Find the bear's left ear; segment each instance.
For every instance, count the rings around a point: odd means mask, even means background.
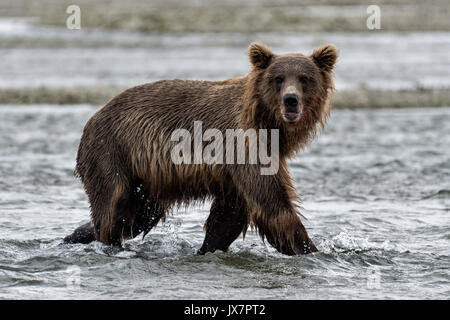
[[[312,58],[313,60],[319,68],[323,71],[328,72],[332,71],[335,65],[338,55],[338,51],[336,47],[336,46],[330,44],[321,47],[313,51]]]
[[[258,68],[263,69],[267,67],[270,63],[271,60],[274,55],[269,48],[262,44],[254,42],[255,43],[251,43],[248,49],[248,54],[250,61],[252,65]]]

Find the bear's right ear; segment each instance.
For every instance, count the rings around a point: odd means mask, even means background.
[[[254,42],[255,43],[251,43],[248,49],[248,54],[251,64],[257,68],[263,69],[267,67],[270,63],[271,60],[274,55],[269,48],[262,44]]]

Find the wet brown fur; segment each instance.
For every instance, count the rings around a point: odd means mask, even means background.
[[[309,57],[299,53],[276,55],[263,45],[254,43],[249,48],[249,57],[253,67],[247,75],[222,81],[202,81],[176,80],[160,81],[131,88],[118,95],[92,117],[85,126],[77,157],[76,173],[82,180],[91,206],[92,230],[96,239],[106,244],[120,245],[125,239],[132,238],[141,233],[145,234],[176,205],[212,199],[211,213],[205,225],[206,237],[200,252],[226,250],[242,231],[244,235],[249,223],[256,228],[260,235],[281,252],[287,254],[301,254],[316,250],[300,220],[297,204],[299,199],[290,176],[286,160],[307,145],[315,135],[318,126],[324,126],[329,113],[331,94],[333,90],[332,72],[337,56],[336,47],[328,45],[318,49]],[[174,129],[183,128],[192,132],[194,121],[203,121],[203,129],[216,128],[223,132],[227,129],[280,129],[280,148],[279,171],[274,175],[260,175],[260,165],[198,164],[175,165],[171,159],[171,149],[177,143],[169,140]],[[280,93],[273,81],[275,74],[306,73],[310,82],[308,87],[303,86],[301,94],[304,110],[298,123],[294,126],[284,123],[280,111]]]

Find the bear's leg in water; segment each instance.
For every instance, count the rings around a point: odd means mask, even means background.
[[[98,240],[108,244],[120,246],[124,240],[130,239],[135,237],[141,233],[147,234],[165,215],[165,209],[158,201],[152,200],[147,194],[147,190],[144,189],[130,193],[124,193],[115,204],[113,207],[113,219],[110,226],[98,223],[99,227],[103,226],[107,230],[105,239],[100,239],[101,229],[97,233],[99,238],[97,240],[93,222],[89,222],[79,227],[70,235],[64,238],[64,243],[81,243],[85,244]]]
[[[109,237],[109,244],[116,245],[120,245],[124,240],[131,239],[135,237],[143,232],[145,236],[161,219],[165,217],[165,208],[160,201],[157,200],[150,196],[147,189],[140,186],[138,189],[134,188],[133,192],[125,192],[118,202],[116,203],[113,220]]]
[[[231,176],[240,190],[241,194],[251,203],[255,204],[259,210],[252,211],[250,219],[252,224],[256,226],[261,237],[266,240],[280,252],[288,255],[305,254],[317,251],[299,217],[295,206],[293,202],[297,197],[291,178],[287,169],[287,165],[284,161],[280,161],[279,169],[277,173],[270,175],[261,175],[259,166],[236,166],[232,167]],[[245,175],[247,179],[242,179]]]
[[[318,251],[317,249],[309,237],[306,230],[301,221],[297,213],[291,211],[280,214],[278,217],[269,217],[262,215],[253,218],[253,221],[258,230],[259,234],[269,242],[274,247],[280,252],[287,255],[305,254]]]
[[[226,197],[216,197],[213,202],[211,207],[210,214],[205,224],[205,229],[206,235],[202,246],[198,252],[200,254],[204,254],[207,252],[213,252],[217,250],[227,251],[232,242],[243,232],[245,232],[248,226],[248,212],[245,202],[237,196],[228,196]]]
[[[63,241],[65,242],[63,243],[79,243],[86,244],[95,241],[95,236],[94,227],[91,221],[87,223],[82,225],[76,229],[75,230],[71,235],[65,237]]]

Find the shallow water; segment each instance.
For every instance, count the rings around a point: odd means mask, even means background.
[[[291,171],[303,200],[304,214],[309,219],[305,223],[320,252],[306,256],[286,257],[264,244],[250,231],[245,240],[239,239],[231,246],[230,252],[198,256],[194,254],[204,240],[202,226],[208,214],[208,205],[180,210],[142,239],[129,240],[123,249],[110,248],[97,242],[87,245],[63,245],[62,238],[87,219],[89,214],[88,203],[80,182],[73,177],[76,151],[83,126],[96,109],[89,106],[0,106],[0,298],[55,298],[192,299],[269,299],[422,298],[448,299],[450,295],[450,126],[450,108],[425,109],[333,111],[327,131],[307,150],[291,162]]]

